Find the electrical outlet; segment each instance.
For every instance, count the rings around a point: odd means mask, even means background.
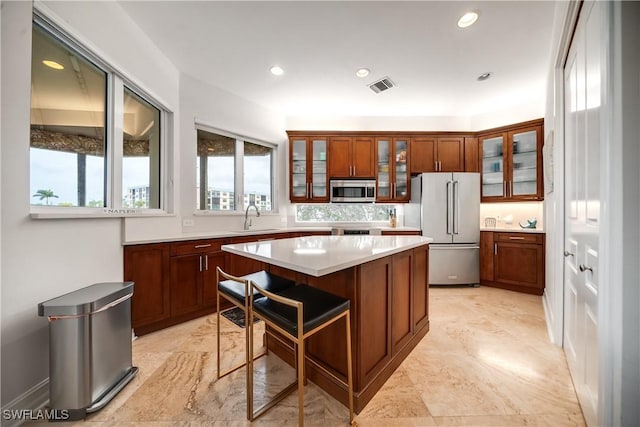
[[[194,221],[191,219],[183,219],[182,224],[185,227],[190,227],[194,226]]]

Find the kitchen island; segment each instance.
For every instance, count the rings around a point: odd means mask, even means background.
[[[222,250],[227,252],[229,257],[244,257],[260,263],[262,268],[271,272],[349,299],[351,303],[351,325],[354,383],[354,406],[357,413],[361,411],[429,330],[428,266],[430,238],[419,236],[380,236],[357,235],[353,236],[312,236],[224,245]],[[333,380],[326,370],[346,379],[346,367],[344,339],[344,325],[338,322],[308,339],[306,368],[307,377],[345,405],[348,400],[346,388]],[[267,344],[270,350],[292,365],[294,361],[293,350],[267,335]]]

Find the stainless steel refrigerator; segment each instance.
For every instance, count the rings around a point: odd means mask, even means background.
[[[420,228],[423,236],[434,238],[430,246],[429,265],[429,284],[434,285],[459,285],[479,283],[479,260],[480,222],[479,218],[480,202],[480,173],[424,173],[413,178],[411,184],[411,201],[405,208],[405,225]]]

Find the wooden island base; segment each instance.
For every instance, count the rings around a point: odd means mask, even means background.
[[[265,266],[271,272],[350,299],[351,303],[351,323],[354,387],[354,406],[357,414],[362,410],[429,330],[428,291],[428,244],[326,275],[316,277],[273,265]],[[325,372],[331,372],[346,380],[346,354],[343,319],[309,338],[306,351],[307,357],[305,371],[308,378],[346,406],[348,401],[347,389],[336,382]],[[293,349],[266,335],[268,348],[288,363],[294,367]]]

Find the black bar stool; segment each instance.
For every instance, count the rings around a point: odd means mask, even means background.
[[[252,283],[259,284],[262,289],[273,292],[277,292],[295,287],[295,282],[291,280],[263,271],[237,277],[224,272],[221,268],[217,267],[216,275],[217,285],[216,289],[217,309],[217,378],[219,379],[245,366],[249,361],[253,361],[253,315],[250,308],[250,302],[254,297],[260,297]],[[243,310],[245,319],[245,361],[221,373],[220,360],[221,362],[220,341],[220,297],[224,298],[239,308]],[[251,418],[252,395],[248,396],[247,419]],[[252,370],[247,370],[247,384],[250,376],[252,382]],[[251,299],[246,297],[252,289]],[[258,358],[266,353],[254,356]],[[221,281],[221,277],[227,280]]]
[[[299,285],[274,293],[262,287],[256,282],[251,282],[255,292],[250,294],[250,311],[272,328],[294,343],[297,375],[297,379],[263,406],[254,412],[253,407],[253,358],[248,361],[249,381],[247,392],[247,406],[251,412],[250,422],[260,416],[274,406],[298,386],[299,426],[304,426],[304,412],[305,350],[304,340],[341,318],[345,319],[346,346],[347,350],[347,382],[327,371],[334,379],[347,387],[349,400],[350,421],[352,425],[354,419],[353,402],[352,361],[350,325],[350,301],[332,294],[307,285]],[[253,352],[253,340],[249,340],[249,353]],[[265,297],[256,297],[257,293]]]

